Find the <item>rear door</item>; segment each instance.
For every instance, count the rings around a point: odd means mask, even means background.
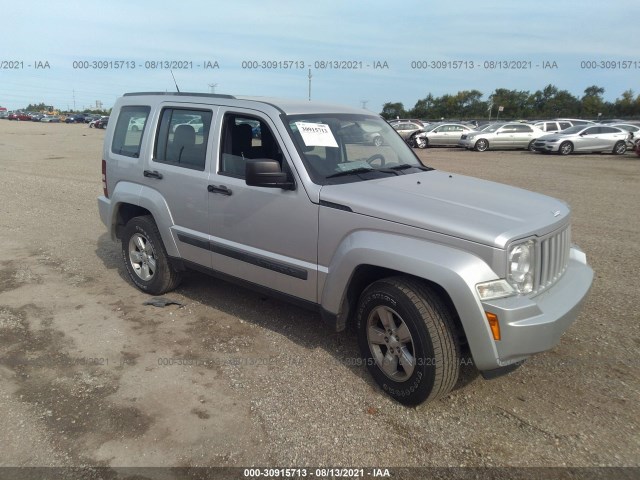
[[[518,148],[527,148],[530,142],[535,139],[537,135],[534,135],[534,130],[531,126],[523,124],[514,125],[513,147]]]
[[[619,141],[627,141],[624,133],[620,131],[621,129],[614,127],[602,126],[604,127],[599,127],[600,131],[598,136],[601,141],[601,146],[603,150],[613,150],[614,145]]]
[[[511,124],[506,124],[501,127],[495,132],[494,137],[490,142],[491,148],[512,148],[513,144],[514,130],[514,126]]]
[[[209,250],[201,246],[208,244],[208,181],[211,156],[210,128],[217,108],[209,105],[170,103],[164,103],[159,113],[151,157],[145,170],[146,184],[159,192],[168,204],[173,218],[172,233],[182,259],[210,268],[211,262]]]

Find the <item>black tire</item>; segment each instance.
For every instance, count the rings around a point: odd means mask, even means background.
[[[613,149],[613,153],[617,155],[621,155],[625,154],[627,149],[626,144],[624,141],[620,141],[615,144]]]
[[[460,348],[456,337],[453,315],[432,288],[417,279],[401,277],[389,277],[375,282],[366,288],[360,297],[357,313],[357,325],[358,341],[362,357],[374,379],[386,393],[399,402],[406,405],[416,405],[426,401],[432,401],[447,394],[456,384],[460,369]]]
[[[561,155],[568,155],[572,153],[573,151],[573,144],[568,141],[564,141],[560,146],[557,152]]]
[[[154,295],[159,295],[172,290],[177,287],[181,280],[181,274],[170,263],[157,226],[151,216],[133,217],[125,226],[122,238],[122,254],[125,267],[133,283],[142,291]]]
[[[474,144],[474,149],[479,152],[483,152],[487,150],[488,150],[489,146],[488,140],[484,139],[480,139]]]
[[[416,144],[418,148],[423,149],[427,148],[429,146],[429,142],[428,138],[419,138],[421,139],[416,139]]]
[[[528,145],[527,150],[531,152],[535,152],[534,145],[536,141],[536,139],[535,139],[531,141],[530,141]]]

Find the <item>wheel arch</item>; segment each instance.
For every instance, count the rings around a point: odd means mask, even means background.
[[[358,300],[363,291],[370,285],[379,280],[392,277],[407,277],[422,282],[434,290],[452,313],[457,331],[459,337],[465,341],[464,329],[461,323],[455,306],[448,292],[439,284],[433,281],[390,268],[367,264],[361,264],[356,267],[349,281],[345,294],[346,307],[348,308],[348,313],[346,319],[346,326],[350,328],[354,326],[355,322],[355,316]]]
[[[119,182],[115,187],[110,197],[114,201],[112,213],[112,234],[114,238],[121,238],[122,231],[127,222],[136,216],[151,215],[158,228],[165,248],[169,257],[180,257],[179,252],[171,232],[171,228],[174,224],[170,210],[164,198],[158,191],[145,186],[128,182]]]
[[[493,364],[497,355],[497,350],[480,301],[475,290],[475,284],[498,278],[483,260],[469,252],[411,237],[400,237],[396,235],[362,231],[352,234],[347,242],[343,243],[334,256],[322,285],[319,297],[323,311],[337,319],[336,328],[341,330],[352,324],[360,294],[368,285],[383,278],[394,276],[407,276],[424,282],[438,293],[455,318],[460,339],[468,344],[476,364]],[[395,243],[394,249],[388,247]]]

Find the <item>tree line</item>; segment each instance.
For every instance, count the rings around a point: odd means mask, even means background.
[[[484,94],[478,90],[464,90],[452,95],[446,94],[435,98],[430,92],[425,98],[418,100],[413,108],[407,110],[401,102],[389,102],[384,104],[381,114],[385,119],[402,118],[438,119],[440,118],[461,120],[494,118],[498,117],[513,119],[540,119],[561,117],[570,118],[627,118],[640,117],[640,95],[635,95],[631,89],[625,91],[614,102],[604,101],[603,96],[605,89],[595,85],[586,88],[582,97],[578,98],[566,90],[561,90],[550,84],[535,92],[498,88],[488,96],[488,100],[482,100]]]

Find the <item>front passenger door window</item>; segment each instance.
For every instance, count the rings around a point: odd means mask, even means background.
[[[245,170],[246,160],[262,158],[276,160],[282,164],[282,153],[270,129],[265,122],[258,118],[239,114],[227,113],[224,118],[222,130],[219,174],[240,178],[245,178]]]

